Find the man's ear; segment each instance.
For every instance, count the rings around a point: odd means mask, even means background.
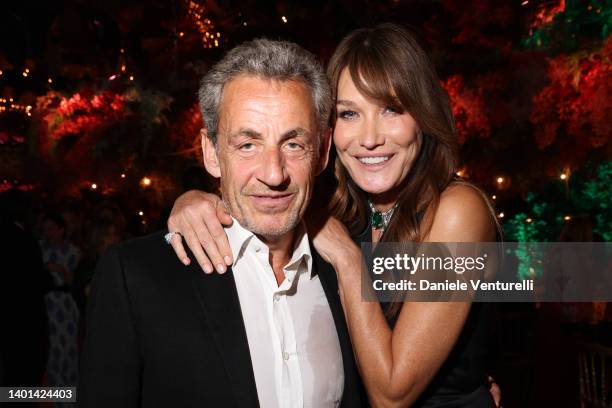
[[[220,178],[220,168],[218,156],[216,147],[213,142],[208,138],[207,131],[204,127],[200,132],[201,136],[201,143],[203,155],[203,160],[205,168],[209,174],[216,178]]]
[[[315,175],[319,175],[326,168],[329,161],[329,156],[332,139],[332,133],[331,128],[328,127],[321,131],[321,139],[319,149],[319,156]]]

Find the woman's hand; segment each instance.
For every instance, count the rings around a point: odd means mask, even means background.
[[[316,250],[326,262],[332,265],[337,272],[337,267],[340,262],[350,259],[354,259],[359,263],[361,255],[359,247],[353,242],[347,229],[342,222],[333,217],[328,216],[322,217],[309,212],[306,217],[306,224],[309,235]]]
[[[489,375],[488,380],[490,387],[489,391],[494,401],[496,408],[502,408],[501,403],[501,389],[499,386],[491,376],[490,377]]]
[[[231,249],[223,225],[232,225],[232,219],[223,202],[218,196],[197,190],[190,190],[179,197],[175,202],[167,223],[169,232],[180,232],[172,237],[171,244],[179,259],[187,266],[190,262],[182,243],[181,236],[184,238],[199,264],[206,273],[213,273],[213,264],[218,273],[224,273],[228,266],[232,265],[233,261]]]

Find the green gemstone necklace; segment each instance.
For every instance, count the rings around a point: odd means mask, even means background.
[[[371,212],[371,217],[370,221],[373,228],[382,230],[381,233],[383,233],[389,224],[394,212],[397,207],[397,203],[390,209],[386,211],[382,212],[378,211],[369,199],[368,202]]]

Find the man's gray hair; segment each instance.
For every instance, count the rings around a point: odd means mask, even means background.
[[[240,75],[250,75],[264,79],[285,80],[301,80],[308,86],[313,100],[319,132],[327,127],[332,104],[329,85],[323,69],[313,54],[292,42],[263,39],[257,39],[243,43],[230,50],[220,61],[216,63],[202,79],[199,91],[199,99],[200,107],[209,138],[216,146],[219,121],[219,109],[225,84]]]

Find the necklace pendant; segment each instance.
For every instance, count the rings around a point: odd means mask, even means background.
[[[376,229],[380,229],[383,227],[384,223],[382,213],[377,211],[373,211],[371,217],[371,223],[373,228]]]

